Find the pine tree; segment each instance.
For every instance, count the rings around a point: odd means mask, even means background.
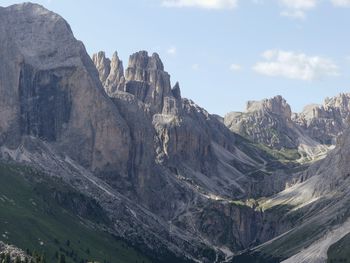
[[[66,263],[65,256],[62,254],[60,254],[58,261],[58,263]]]

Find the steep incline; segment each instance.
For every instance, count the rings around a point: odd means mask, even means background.
[[[336,149],[329,154],[325,159],[315,163],[309,167],[306,171],[296,175],[294,182],[285,190],[270,198],[260,200],[260,206],[266,212],[281,214],[276,224],[284,227],[280,233],[279,237],[267,242],[253,250],[233,259],[233,262],[240,262],[245,259],[249,262],[278,262],[282,261],[288,263],[296,262],[315,263],[327,261],[327,252],[331,246],[350,233],[350,194],[349,190],[350,184],[350,168],[349,164],[350,148],[350,132],[348,129],[340,139]]]
[[[18,147],[21,141],[21,136],[34,136],[55,144],[64,152],[86,167],[90,167],[94,170],[103,170],[113,168],[126,174],[129,149],[129,131],[125,122],[121,117],[117,109],[107,97],[102,88],[93,64],[88,56],[82,43],[75,39],[68,24],[59,16],[39,6],[27,3],[0,9],[0,55],[1,59],[0,74],[0,110],[1,114],[0,129],[0,144],[13,148]]]
[[[247,140],[231,132],[216,118],[189,100],[181,98],[179,84],[171,88],[170,77],[157,53],[150,56],[144,51],[132,54],[124,75],[122,64],[116,53],[110,61],[101,53],[93,57],[96,67],[88,56],[81,42],[75,39],[68,25],[62,18],[38,5],[24,4],[0,9],[0,53],[2,60],[0,68],[0,156],[2,160],[26,163],[44,171],[48,175],[58,177],[78,191],[97,201],[107,214],[112,223],[108,230],[113,234],[122,237],[162,262],[182,262],[188,258],[205,262],[219,261],[226,255],[272,237],[273,233],[258,233],[255,228],[264,222],[262,214],[244,201],[250,197],[269,196],[283,189],[289,175],[280,170],[288,168],[253,145]]]

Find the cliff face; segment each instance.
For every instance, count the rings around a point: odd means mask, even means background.
[[[255,246],[293,228],[293,222],[272,211],[264,211],[266,203],[280,204],[277,200],[288,200],[287,205],[301,205],[290,202],[288,192],[282,192],[286,186],[298,185],[313,178],[319,166],[314,166],[302,174],[294,173],[307,168],[293,163],[282,163],[244,138],[228,129],[217,116],[213,116],[190,100],[182,98],[179,84],[171,85],[170,77],[158,55],[142,51],[131,55],[125,72],[116,52],[110,60],[101,51],[90,59],[81,43],[75,39],[68,25],[62,18],[38,5],[24,4],[0,9],[0,108],[0,157],[2,161],[18,162],[34,166],[51,176],[59,177],[77,190],[96,200],[106,212],[112,223],[108,231],[127,240],[163,262],[180,262],[187,259],[203,262],[219,262],[234,252]],[[284,99],[277,97],[269,100],[248,103],[247,113],[234,113],[225,117],[225,123],[234,131],[272,147],[298,149],[305,146],[317,148],[320,144],[297,119]],[[305,190],[304,200],[308,201],[330,191],[326,184],[309,184],[307,189],[312,189],[314,196]],[[343,102],[331,102],[329,107],[339,107]],[[341,181],[331,187],[336,192]],[[261,197],[270,198],[264,203],[259,202]],[[339,113],[345,116],[346,107]]]
[[[298,144],[297,140],[299,136],[295,130],[294,132],[294,125],[291,119],[291,111],[290,107],[287,103],[280,95],[271,99],[267,99],[262,101],[251,101],[247,102],[247,107],[246,112],[242,113],[235,112],[227,114],[224,119],[225,124],[233,131],[248,137],[252,139],[253,141],[265,144],[271,147],[280,149],[283,148],[297,148]]]
[[[286,148],[295,149],[299,148],[300,144],[313,145],[319,144],[326,145],[335,145],[337,137],[348,127],[348,123],[350,111],[350,98],[349,94],[339,94],[338,96],[326,99],[323,105],[311,104],[306,106],[301,113],[292,113],[290,107],[283,98],[279,96],[261,101],[252,101],[248,102],[246,112],[233,112],[226,115],[224,119],[225,124],[233,131],[251,139],[255,142],[263,144],[276,149]]]
[[[221,258],[230,251],[244,248],[258,237],[252,229],[255,223],[261,224],[262,217],[247,205],[231,207],[229,200],[263,194],[271,194],[283,188],[284,179],[269,189],[260,188],[259,183],[266,178],[286,178],[285,174],[276,170],[285,166],[254,147],[246,140],[231,132],[216,118],[191,101],[182,98],[179,83],[171,86],[170,77],[158,55],[142,51],[131,55],[125,74],[116,52],[110,60],[101,52],[93,56],[93,62],[87,54],[82,43],[75,39],[67,23],[59,16],[37,5],[23,4],[0,9],[0,52],[2,59],[0,70],[0,156],[2,160],[19,162],[35,166],[52,176],[58,176],[78,190],[98,201],[108,214],[114,226],[108,231],[125,238],[162,259],[169,252],[176,258],[188,258],[211,262],[217,257]],[[238,228],[234,225],[251,216],[250,223]],[[227,225],[232,231],[226,233],[224,228],[214,231],[214,225]],[[207,227],[201,226],[204,219]],[[222,209],[229,211],[222,213]]]
[[[0,126],[1,138],[1,144],[17,147],[21,144],[21,136],[33,136],[55,144],[65,152],[85,166],[90,167],[94,170],[103,170],[112,167],[125,173],[129,150],[128,141],[130,140],[128,128],[115,106],[107,98],[100,84],[96,70],[85,50],[83,44],[75,39],[68,24],[59,16],[38,6],[30,4],[25,4],[0,9],[1,30],[1,44],[0,49],[2,60],[0,74],[0,90],[1,98],[0,109],[2,117]]]
[[[293,120],[308,133],[311,137],[320,142],[326,144],[336,144],[336,140],[338,136],[342,134],[343,132],[348,126],[350,111],[350,94],[338,94],[340,95],[331,98],[327,98],[322,105],[310,105],[306,106],[302,112],[293,116]]]

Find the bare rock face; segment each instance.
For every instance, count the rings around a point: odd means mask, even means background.
[[[217,117],[210,114],[190,100],[181,98],[180,84],[171,87],[170,78],[157,54],[149,55],[144,51],[132,54],[125,73],[116,53],[110,61],[103,53],[96,54],[91,62],[82,44],[75,39],[67,23],[60,17],[37,5],[25,4],[0,9],[0,55],[2,62],[0,66],[0,158],[21,162],[41,168],[48,174],[58,176],[83,193],[97,200],[107,212],[113,223],[112,232],[161,256],[170,251],[176,256],[189,258],[199,262],[219,262],[226,255],[267,238],[258,231],[265,224],[263,214],[253,206],[245,204],[244,200],[271,195],[283,189],[288,175],[279,170],[288,167],[253,146],[251,142],[232,132]],[[261,104],[250,103],[247,119],[284,132],[290,124],[290,109],[281,97]],[[288,140],[273,141],[273,132],[265,133],[260,129],[260,138],[282,146],[292,142],[294,134],[287,133]]]
[[[264,144],[270,147],[280,149],[284,147],[294,149],[298,148],[300,144],[314,146],[318,144],[325,145],[325,147],[336,144],[336,140],[348,126],[350,111],[350,94],[341,94],[335,97],[326,99],[323,105],[312,104],[305,106],[304,110],[300,113],[292,113],[290,107],[280,95],[274,98],[261,101],[251,101],[247,103],[247,109],[245,113],[235,112],[227,114],[224,119],[225,124],[233,131],[238,133],[258,143]]]
[[[38,5],[28,3],[0,9],[0,53],[2,60],[0,68],[0,110],[1,114],[0,129],[0,143],[15,147],[20,143],[22,136],[33,136],[52,143],[63,150],[67,155],[93,170],[120,169],[121,173],[125,173],[129,150],[128,143],[130,139],[127,125],[120,115],[118,110],[105,94],[99,81],[96,69],[88,56],[82,43],[75,39],[69,26],[64,19]]]
[[[298,137],[295,131],[293,131],[293,124],[291,120],[291,111],[290,107],[285,100],[280,95],[273,98],[260,101],[248,101],[246,112],[242,113],[234,112],[227,114],[224,119],[224,123],[231,130],[249,138],[258,143],[262,143],[271,147],[280,149],[283,148],[298,148],[297,136]]]
[[[170,82],[170,75],[164,71],[164,66],[158,54],[154,53],[150,57],[146,51],[141,51],[131,55],[129,61],[124,78],[123,65],[116,52],[114,54],[111,60],[105,57],[105,53],[103,51],[93,55],[93,61],[99,73],[99,77],[108,95],[113,97],[118,91],[123,91],[134,95],[139,100],[143,102],[154,113],[177,114],[180,106],[178,102],[181,100],[181,94],[178,82],[172,90]]]
[[[326,144],[335,144],[338,136],[348,127],[350,112],[350,94],[339,94],[338,96],[326,99],[323,105],[315,105],[315,104],[306,106],[302,112],[293,116],[293,121],[302,127],[311,137],[320,142]]]
[[[112,95],[118,90],[123,91],[125,82],[124,73],[123,62],[119,59],[117,51],[114,53],[111,60],[105,56],[105,52],[101,51],[98,53],[93,55],[93,61],[98,71],[100,80],[107,94]]]

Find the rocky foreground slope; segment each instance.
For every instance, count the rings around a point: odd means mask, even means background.
[[[329,192],[329,199],[340,207],[347,198],[333,198],[333,193],[342,192],[342,182],[335,180],[332,192],[327,187],[328,181],[321,178],[331,178],[333,173],[317,172],[328,162],[328,167],[339,159],[341,150],[335,151],[326,160],[309,166],[282,162],[255,143],[231,131],[215,116],[210,114],[190,100],[182,98],[179,84],[171,85],[170,77],[159,56],[142,51],[131,55],[125,72],[116,52],[110,60],[101,51],[90,59],[82,43],[75,39],[66,20],[38,5],[28,3],[0,9],[0,138],[0,156],[3,161],[26,164],[41,170],[48,176],[58,177],[77,191],[95,200],[108,216],[111,224],[104,227],[113,235],[119,236],[144,253],[152,256],[155,262],[221,262],[227,260],[240,251],[255,247],[283,234],[293,232],[298,223],[307,225],[314,220],[318,220],[317,213],[296,209],[314,204],[328,211],[319,197]],[[288,146],[296,147],[309,142],[318,149],[322,150],[323,144],[308,133],[302,133],[303,128],[292,119],[290,110],[282,98],[278,98],[278,107],[284,108],[283,121],[276,121],[271,117],[267,122],[279,132],[282,126],[288,138]],[[261,104],[254,103],[249,107],[262,113],[249,117],[252,121],[265,120]],[[293,244],[289,246],[291,252],[272,257],[285,259],[300,252],[300,248]],[[336,223],[327,221],[319,235],[323,235]],[[273,114],[278,115],[273,101],[265,103]],[[285,207],[292,210],[292,216],[279,214]],[[318,179],[325,185],[303,183]],[[332,216],[341,216],[342,212],[330,211]],[[284,148],[284,139],[275,144]],[[271,139],[269,134],[256,137]],[[310,239],[305,247],[317,239]]]

